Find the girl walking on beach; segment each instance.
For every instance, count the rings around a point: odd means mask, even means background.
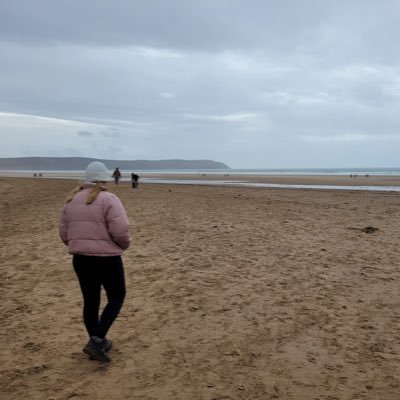
[[[106,338],[107,333],[120,312],[125,296],[125,283],[123,262],[121,257],[124,250],[130,246],[130,234],[128,217],[122,203],[116,195],[108,192],[105,185],[111,175],[103,163],[96,161],[88,164],[85,175],[85,183],[72,191],[69,195],[64,206],[59,227],[59,235],[73,257],[72,264],[78,278],[83,297],[83,313],[84,323],[90,339],[82,351],[92,359],[104,362],[112,361],[107,353],[111,348],[111,341]],[[99,317],[100,300],[102,286],[105,290],[108,302]]]

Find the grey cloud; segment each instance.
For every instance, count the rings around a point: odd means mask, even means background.
[[[387,107],[391,105],[397,105],[399,100],[400,95],[395,95],[389,90],[385,87],[373,82],[371,83],[355,85],[352,90],[353,97],[356,103],[372,107]]]
[[[214,158],[234,166],[311,166],[344,162],[346,157],[362,166],[365,155],[375,154],[370,160],[392,160],[392,148],[400,132],[399,112],[400,72],[395,38],[400,34],[396,19],[400,2],[391,0],[381,3],[374,0],[330,1],[207,0],[194,2],[185,0],[111,1],[100,0],[37,1],[7,0],[0,4],[0,129],[19,133],[18,138],[31,134],[34,121],[37,146],[24,149],[16,142],[2,149],[3,156],[12,156],[20,147],[24,151],[90,155],[103,158]],[[373,141],[361,139],[381,137],[382,143],[374,143],[376,154],[366,146]],[[357,142],[363,152],[353,150],[357,157],[351,157],[351,145]],[[55,120],[27,119],[23,114],[52,118]],[[50,131],[59,134],[62,140],[49,141]],[[41,128],[47,133],[46,141],[39,144]]]
[[[86,137],[90,137],[94,135],[92,132],[84,131],[79,131],[78,134],[79,136]]]
[[[311,26],[318,22],[322,13],[327,12],[316,2],[304,0],[301,4],[294,0],[281,2],[254,0],[250,3],[243,0],[228,0],[192,2],[177,0],[148,0],[144,2],[133,2],[129,0],[105,1],[99,0],[95,2],[90,1],[70,0],[66,2],[55,2],[51,0],[37,0],[33,3],[22,0],[3,1],[0,6],[0,35],[5,39],[23,43],[79,43],[109,45],[135,45],[139,43],[146,46],[159,47],[201,49],[252,46],[261,39],[267,44],[274,40],[282,41],[283,32],[293,38],[307,26]],[[298,19],[300,7],[307,19]]]
[[[118,137],[121,136],[121,133],[119,129],[114,127],[108,127],[107,129],[103,130],[100,131],[100,134],[105,137],[110,138]]]
[[[137,46],[188,51],[221,51],[229,49],[235,51],[261,51],[274,57],[281,57],[283,63],[288,54],[300,54],[305,57],[318,58],[323,55],[325,62],[336,63],[343,54],[349,60],[370,60],[386,62],[398,60],[395,37],[400,34],[400,28],[396,17],[400,9],[398,1],[388,0],[383,3],[372,0],[337,1],[295,0],[276,1],[268,0],[207,0],[197,1],[175,0],[148,0],[144,2],[135,2],[128,0],[105,1],[75,0],[56,2],[52,0],[36,0],[32,2],[24,0],[7,0],[0,3],[0,36],[4,41],[37,46],[54,46],[75,45],[116,47]]]

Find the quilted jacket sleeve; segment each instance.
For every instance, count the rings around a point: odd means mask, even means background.
[[[59,235],[61,239],[65,245],[68,245],[67,236],[67,230],[66,211],[66,207],[65,205],[62,211],[61,217],[59,225]]]
[[[109,199],[108,208],[106,214],[106,219],[108,227],[109,233],[113,240],[120,248],[124,250],[128,248],[130,244],[131,240],[130,231],[130,226],[127,214],[119,198],[115,195],[111,195]]]

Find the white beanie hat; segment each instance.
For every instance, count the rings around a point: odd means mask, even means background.
[[[102,162],[94,161],[89,164],[86,169],[85,176],[85,181],[88,182],[101,182],[110,181],[111,173],[107,168]]]

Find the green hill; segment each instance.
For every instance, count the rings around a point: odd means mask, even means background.
[[[83,170],[92,161],[101,161],[112,171],[116,166],[123,170],[163,169],[231,169],[224,163],[211,160],[184,160],[178,159],[156,160],[109,160],[79,157],[19,157],[17,158],[0,158],[0,170],[25,170],[34,171],[39,170],[43,171],[72,170]]]

